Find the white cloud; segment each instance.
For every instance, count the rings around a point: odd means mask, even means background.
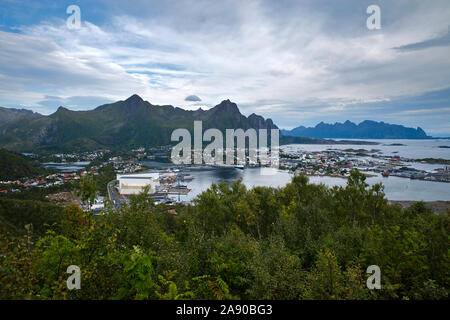
[[[401,2],[403,6],[382,1],[382,30],[372,32],[365,29],[365,12],[359,3],[360,17],[350,6],[347,13],[335,3],[336,13],[327,10],[322,2],[287,3],[286,9],[266,1],[224,2],[182,1],[169,4],[138,2],[130,9],[122,3],[112,3],[123,10],[120,15],[108,17],[108,22],[100,25],[84,20],[81,30],[68,30],[63,19],[21,28],[22,34],[0,32],[0,81],[13,88],[9,90],[0,89],[0,99],[16,100],[22,104],[35,105],[44,100],[46,95],[55,95],[67,100],[72,96],[103,97],[110,100],[122,99],[135,92],[152,103],[185,106],[184,98],[192,92],[198,92],[206,106],[218,104],[222,99],[229,98],[238,103],[246,114],[257,112],[281,121],[288,118],[301,120],[320,111],[329,115],[354,108],[359,104],[418,94],[447,87],[450,76],[449,47],[439,47],[411,52],[400,52],[392,48],[436,37],[448,28],[449,1],[422,2],[418,1]]]

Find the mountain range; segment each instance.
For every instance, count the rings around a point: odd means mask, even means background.
[[[22,119],[23,120],[30,120],[41,116],[43,116],[38,113],[25,109],[20,109],[8,108],[0,107],[0,127],[5,124],[9,122],[11,122]]]
[[[236,104],[228,100],[224,100],[218,105],[208,110],[199,109],[194,111],[189,111],[168,105],[153,105],[137,95],[133,95],[126,100],[100,106],[92,110],[86,111],[72,111],[64,107],[59,107],[55,113],[45,116],[25,110],[0,108],[0,147],[16,151],[37,151],[66,152],[92,150],[100,148],[121,149],[128,149],[141,146],[148,147],[170,144],[171,133],[177,128],[185,128],[192,132],[194,120],[203,120],[203,129],[216,128],[224,132],[228,128],[278,129],[271,119],[266,119],[254,113],[247,117],[241,114]]]
[[[335,124],[329,124],[321,122],[314,127],[308,127],[300,126],[290,130],[281,130],[282,134],[289,136],[307,137],[316,138],[336,138],[359,139],[427,139],[431,137],[426,134],[424,130],[419,127],[415,129],[389,123],[366,120],[358,124],[352,122],[348,120],[343,123],[336,122]]]
[[[223,132],[227,129],[278,129],[272,120],[253,113],[247,117],[242,115],[237,105],[229,100],[225,100],[211,109],[190,111],[169,105],[154,105],[135,94],[127,99],[103,105],[91,110],[83,111],[73,111],[61,106],[53,114],[44,115],[23,109],[13,109],[0,107],[0,147],[17,152],[30,152],[45,153],[90,151],[98,149],[127,150],[138,147],[152,147],[178,143],[170,141],[171,133],[178,128],[187,128],[192,134],[194,120],[203,120],[203,129],[216,128]],[[281,130],[280,144],[367,144],[367,142],[323,139],[330,138],[428,138],[422,128],[415,129],[371,121],[365,121],[357,125],[349,121],[342,124],[337,123],[333,125],[321,123],[314,128],[299,127],[292,130]]]

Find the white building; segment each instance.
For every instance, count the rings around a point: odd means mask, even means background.
[[[150,186],[149,193],[156,193],[156,187],[160,185],[159,178],[159,173],[135,173],[133,174],[118,174],[117,179],[119,182],[119,193],[123,195],[138,194],[147,186]]]

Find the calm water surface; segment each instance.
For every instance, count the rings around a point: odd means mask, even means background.
[[[198,169],[192,169],[189,173],[196,179],[184,183],[191,191],[187,196],[179,196],[179,199],[183,201],[190,201],[202,192],[208,189],[212,183],[217,183],[224,181],[230,184],[241,177],[247,188],[255,186],[282,187],[291,181],[293,175],[284,170],[277,170],[276,175],[261,175],[259,168],[247,168],[243,170],[231,168],[221,168],[212,170]],[[444,183],[418,180],[414,180],[391,176],[387,178],[378,175],[374,177],[367,178],[366,181],[370,186],[380,182],[384,184],[386,197],[390,200],[406,200],[427,201],[450,200],[450,183]],[[345,178],[321,176],[309,176],[310,183],[318,184],[322,183],[328,186],[345,186],[347,182]],[[178,195],[173,198],[178,199]]]
[[[375,142],[379,145],[323,145],[301,144],[282,146],[280,148],[289,148],[295,150],[302,150],[311,152],[316,151],[323,151],[329,149],[336,149],[340,150],[349,149],[365,149],[369,151],[373,149],[379,150],[376,154],[390,156],[399,156],[413,159],[432,158],[440,158],[450,160],[450,139],[434,139],[420,140],[398,139],[390,139],[386,140],[374,139],[364,139],[364,141]],[[361,139],[344,139],[347,140],[352,140],[361,141]],[[400,146],[392,144],[403,144]]]
[[[78,162],[72,162],[56,163],[52,162],[46,163],[42,163],[45,168],[53,169],[63,173],[66,172],[72,172],[80,170],[82,170],[91,162],[87,161],[85,162],[82,161]]]
[[[364,149],[369,150],[378,149],[377,154],[392,156],[396,155],[413,159],[434,158],[450,159],[450,140],[446,139],[432,140],[365,140],[378,142],[378,145],[318,145],[302,144],[283,146],[281,148],[290,148],[294,150],[313,151],[323,151],[329,149]],[[201,169],[191,168],[189,173],[196,179],[184,183],[192,190],[187,196],[173,196],[183,201],[189,201],[193,199],[199,194],[209,188],[211,184],[223,181],[230,183],[242,177],[244,185],[248,188],[256,186],[282,187],[291,181],[292,175],[286,171],[279,170],[273,175],[261,175],[260,168],[247,168],[243,170],[232,168]],[[450,201],[450,183],[446,183],[417,180],[413,180],[392,176],[385,178],[378,174],[366,180],[369,186],[380,182],[384,184],[386,197],[390,200],[436,201],[441,200]],[[310,182],[317,184],[323,183],[328,186],[346,186],[346,179],[336,177],[318,176],[309,176]],[[417,163],[407,163],[418,169],[429,171],[444,167],[443,165]],[[391,144],[402,144],[402,146],[396,146]],[[439,148],[445,145],[449,148]]]

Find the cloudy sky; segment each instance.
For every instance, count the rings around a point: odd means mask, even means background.
[[[283,129],[302,125],[310,126],[321,122],[376,120],[416,127],[421,126],[428,134],[450,137],[450,0],[414,1],[372,0],[324,1],[320,0],[234,1],[171,0],[95,1],[48,1],[0,0],[0,106],[27,108],[45,114],[53,113],[61,105],[76,110],[86,110],[111,101],[122,100],[135,93],[154,104],[170,104],[189,109],[208,108],[227,98],[237,103],[243,114],[248,115],[253,112],[271,118]],[[369,30],[366,26],[367,6],[377,4],[381,10],[381,30]],[[70,5],[78,5],[81,11],[81,28],[68,29],[66,8]]]

